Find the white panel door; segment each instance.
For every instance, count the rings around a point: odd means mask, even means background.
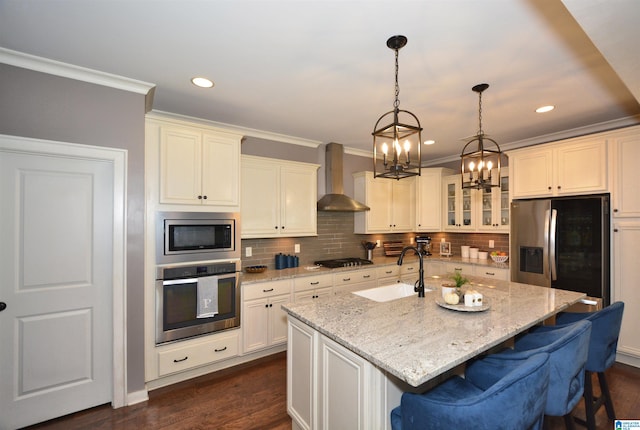
[[[18,428],[112,401],[113,319],[112,307],[113,281],[114,162],[43,154],[0,151],[0,265],[0,300],[7,305],[0,316],[0,428]]]

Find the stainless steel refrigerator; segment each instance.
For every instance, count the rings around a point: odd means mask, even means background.
[[[610,305],[610,227],[609,194],[561,198],[514,200],[511,204],[511,240],[510,264],[512,281],[586,293],[591,300],[586,304],[594,304],[597,308]]]

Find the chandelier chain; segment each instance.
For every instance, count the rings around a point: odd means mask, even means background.
[[[482,128],[482,92],[479,92],[479,126],[478,135],[482,135],[484,134]]]
[[[398,108],[400,103],[399,98],[399,91],[400,93],[398,80],[399,70],[399,64],[398,60],[399,54],[399,50],[395,48],[395,93],[394,108],[396,109]]]

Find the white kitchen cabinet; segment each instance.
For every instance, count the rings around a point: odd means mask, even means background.
[[[436,232],[442,230],[442,215],[443,211],[442,184],[443,176],[451,175],[455,172],[451,169],[437,168],[430,168],[421,170],[421,176],[416,178],[416,222],[414,230],[417,232]]]
[[[468,264],[457,262],[444,262],[444,269],[447,274],[452,274],[457,271],[463,275],[474,275],[474,267],[472,264]]]
[[[419,266],[420,268],[419,260],[408,262],[407,263],[406,259],[400,267],[400,278],[401,282],[413,285],[419,278]]]
[[[316,353],[319,334],[308,326],[294,319],[289,317],[288,322],[287,369],[287,411],[293,422],[293,429],[311,430],[317,428],[315,415],[317,410],[315,396],[317,381],[316,375],[317,367],[317,360]]]
[[[242,186],[241,209],[242,220],[241,227],[243,238],[296,237],[317,235],[317,170],[319,165],[243,155],[241,159],[241,180]]]
[[[350,271],[339,272],[334,274],[333,286],[335,294],[340,293],[357,291],[377,287],[377,277],[375,268],[369,268],[367,269],[361,269]]]
[[[614,132],[610,138],[610,149],[612,154],[610,171],[612,172],[612,189],[611,200],[613,218],[640,218],[640,194],[635,185],[640,163],[640,127],[631,127]]]
[[[194,206],[196,211],[203,209],[230,212],[237,212],[240,207],[240,143],[243,136],[201,123],[193,122],[155,114],[148,114],[146,122],[146,148],[148,152],[146,157],[154,162],[153,170],[157,170],[157,180],[150,186],[150,190],[159,195],[151,200],[163,205],[177,205],[176,210],[185,210],[184,205]]]
[[[385,178],[374,178],[371,171],[354,173],[354,198],[370,207],[370,211],[358,212],[354,213],[354,233],[359,234],[402,232],[413,232],[415,221],[415,207],[416,181],[414,177],[398,180],[393,180]]]
[[[230,358],[238,355],[239,330],[230,331],[162,346],[158,347],[156,352],[157,360],[157,375],[160,377],[213,363],[221,360]]]
[[[329,296],[333,294],[333,275],[330,273],[325,273],[312,276],[298,277],[293,279],[294,297],[294,301],[297,302],[316,299],[323,297]]]
[[[640,337],[637,329],[640,325],[640,269],[638,269],[638,255],[640,255],[640,219],[633,220],[622,220],[614,222],[613,243],[614,256],[613,261],[612,301],[623,301],[625,306],[618,344],[618,353],[617,360],[636,366],[640,366]]]
[[[280,280],[276,281],[243,285],[242,323],[243,337],[243,354],[285,343],[287,339],[287,317],[285,312],[281,309],[281,305],[291,302],[291,284],[289,280]]]
[[[377,286],[385,286],[400,282],[400,266],[396,265],[389,265],[376,268]]]
[[[476,230],[477,218],[476,209],[474,201],[475,194],[475,190],[466,189],[462,189],[461,184],[461,178],[459,174],[443,177],[443,192],[444,216],[445,216],[443,228],[444,231],[472,231]]]
[[[607,174],[607,141],[605,135],[600,134],[591,136],[515,150],[509,152],[509,160],[511,175],[512,198],[547,197],[553,196],[572,195],[606,192],[608,187]]]
[[[492,266],[475,265],[473,268],[473,275],[486,278],[502,280],[508,281],[510,277],[508,268],[500,268]]]

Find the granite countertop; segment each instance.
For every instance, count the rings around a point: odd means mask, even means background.
[[[532,326],[550,317],[583,298],[585,294],[506,281],[492,280],[470,276],[472,288],[483,294],[489,309],[482,312],[462,312],[446,309],[436,304],[436,298],[442,296],[439,289],[426,292],[425,298],[411,297],[380,303],[349,293],[343,293],[310,301],[283,305],[283,309],[291,316],[303,322],[384,370],[413,386],[417,387],[488,349],[501,343]],[[434,281],[426,280],[427,286]]]
[[[373,265],[366,265],[354,267],[336,268],[332,269],[324,267],[309,265],[302,265],[299,267],[279,270],[269,269],[262,273],[249,273],[243,272],[243,276],[242,280],[243,284],[247,284],[308,276],[312,276],[321,274],[372,268],[388,265],[396,265],[399,257],[373,257]],[[431,261],[461,263],[496,268],[509,269],[509,263],[496,263],[489,259],[483,260],[477,259],[463,258],[455,256],[449,257],[443,257],[435,254],[424,258],[425,263]],[[404,260],[406,263],[417,261],[418,257],[414,255],[407,255]]]

